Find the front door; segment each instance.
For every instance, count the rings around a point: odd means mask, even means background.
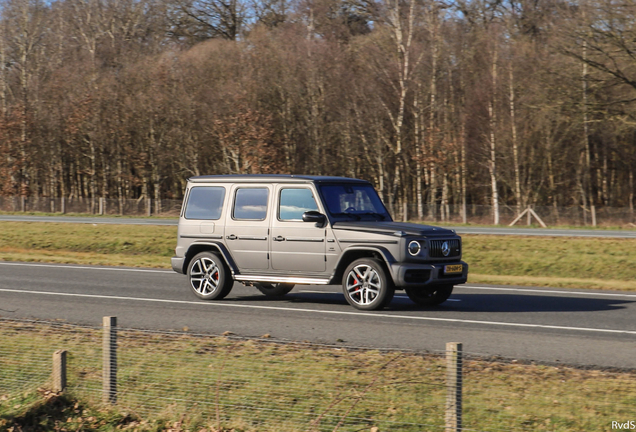
[[[236,185],[232,191],[232,209],[230,217],[226,219],[225,234],[225,241],[236,263],[240,270],[269,270],[268,254],[269,242],[269,221],[268,214],[271,210],[269,205],[273,187],[269,185],[253,185]]]
[[[271,251],[271,259],[272,269],[276,271],[297,272],[312,272],[319,273],[326,271],[325,253],[326,227],[316,227],[316,223],[302,222],[302,214],[309,210],[325,212],[318,207],[313,190],[307,186],[280,185],[276,188],[275,213],[272,218]]]

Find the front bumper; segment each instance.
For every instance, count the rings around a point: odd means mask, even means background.
[[[171,258],[171,262],[172,268],[175,272],[182,274],[184,274],[184,266],[185,258],[183,257],[179,257],[175,256]]]
[[[424,286],[447,285],[454,285],[466,283],[468,272],[468,264],[462,261],[455,262],[428,264],[395,264],[391,265],[391,273],[396,287],[411,287]],[[462,264],[462,273],[444,275],[444,271],[445,265],[455,265]]]

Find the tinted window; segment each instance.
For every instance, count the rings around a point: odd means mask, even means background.
[[[390,217],[377,193],[371,185],[365,185],[354,184],[350,185],[327,185],[321,186],[321,191],[328,209],[332,216],[360,219],[366,217],[383,220],[390,220]]]
[[[265,188],[241,188],[236,191],[233,216],[235,219],[254,220],[263,220],[266,218],[267,210],[268,196],[269,190]]]
[[[282,189],[280,193],[279,214],[279,218],[282,220],[302,220],[302,214],[307,211],[319,211],[316,202],[310,189]]]
[[[184,218],[189,219],[216,220],[219,219],[221,215],[225,192],[225,188],[221,187],[193,187],[190,191]]]

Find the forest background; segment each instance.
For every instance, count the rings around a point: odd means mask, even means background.
[[[408,203],[416,205],[418,218],[439,206],[465,213],[466,205],[491,204],[493,223],[499,223],[499,205],[513,206],[518,212],[530,205],[581,206],[593,214],[598,207],[624,207],[633,211],[636,144],[636,2],[632,0],[375,0],[2,0],[0,11],[0,194],[5,196],[64,197],[73,200],[160,198],[181,199],[187,178],[193,175],[247,173],[291,173],[347,176],[371,180],[392,212]]]

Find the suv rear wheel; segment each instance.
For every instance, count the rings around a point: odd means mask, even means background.
[[[405,288],[406,293],[411,300],[417,304],[424,306],[435,306],[441,304],[449,298],[453,290],[453,285],[445,285],[431,288]]]
[[[187,272],[188,280],[188,284],[196,296],[205,300],[220,300],[227,296],[230,292],[233,286],[233,280],[222,258],[211,252],[206,251],[198,254],[192,259],[188,266]]]
[[[393,297],[395,290],[392,280],[388,277],[383,265],[379,260],[371,258],[362,258],[352,262],[345,270],[342,283],[343,287],[343,292],[348,303],[360,310],[375,310],[382,309],[390,303]]]

